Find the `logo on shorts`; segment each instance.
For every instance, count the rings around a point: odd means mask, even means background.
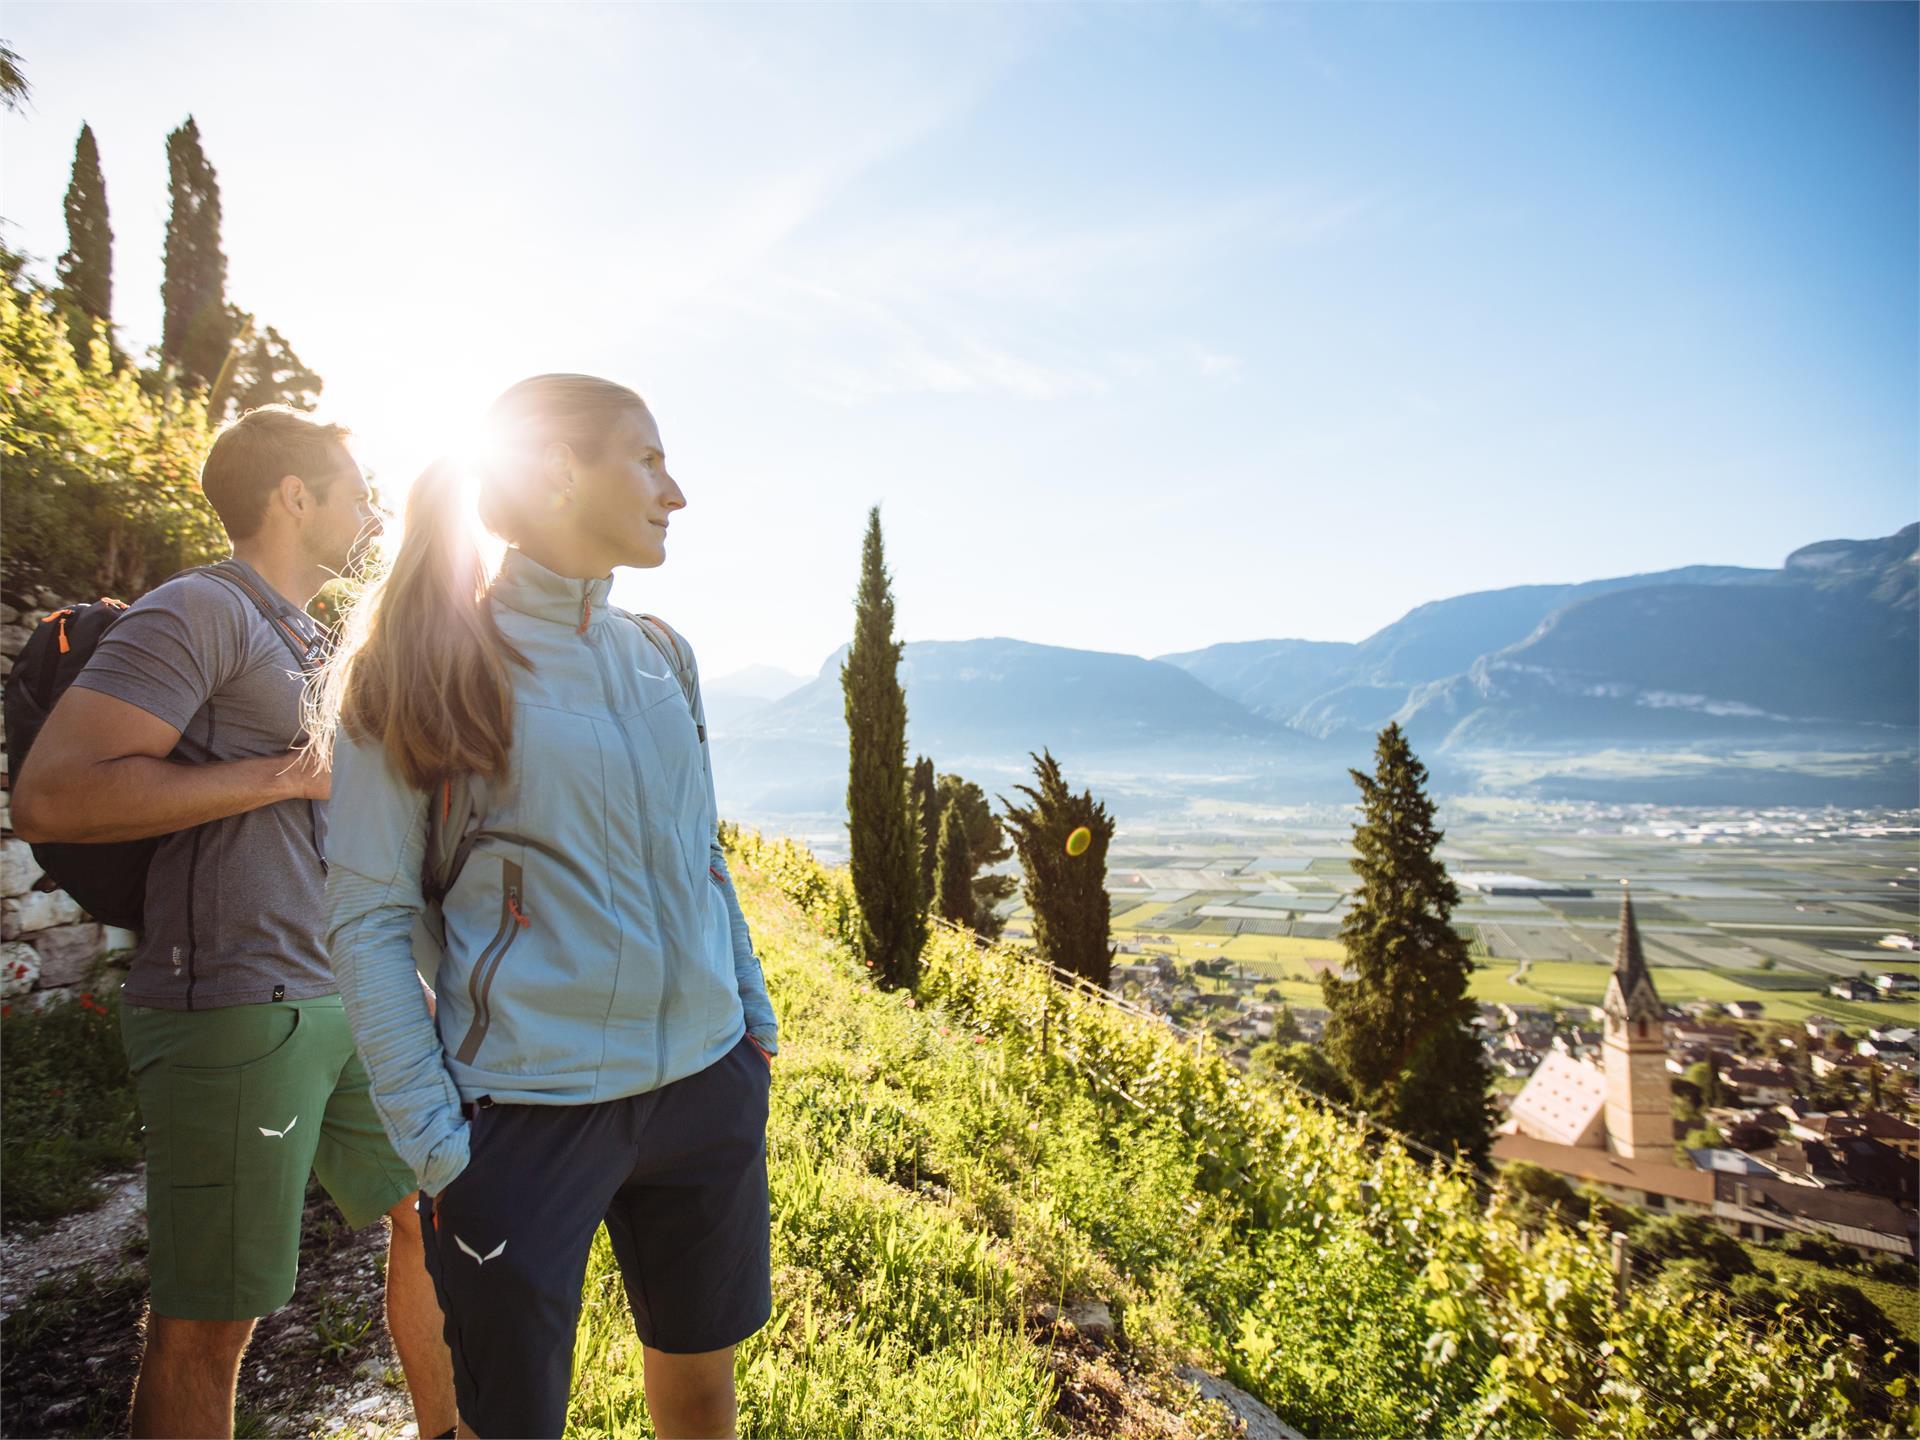
[[[483,1265],[487,1262],[501,1255],[508,1242],[504,1240],[490,1252],[483,1256],[456,1234],[455,1239],[459,1249],[474,1259],[478,1265]]]
[[[284,1129],[276,1130],[265,1127],[257,1127],[262,1137],[283,1138],[288,1135],[297,1123],[298,1115],[289,1121]]]

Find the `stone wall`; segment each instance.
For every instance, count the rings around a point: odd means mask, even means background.
[[[104,991],[117,988],[125,973],[110,966],[102,971],[101,962],[130,948],[138,938],[131,932],[96,924],[67,893],[56,888],[35,861],[30,846],[12,833],[10,805],[11,768],[4,746],[0,744],[0,992],[9,1003],[22,999],[37,1007],[74,995],[87,984]],[[0,678],[10,674],[15,657],[26,644],[41,616],[68,603],[45,591],[21,598],[27,604],[0,603]]]

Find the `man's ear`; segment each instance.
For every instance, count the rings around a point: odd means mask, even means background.
[[[277,483],[275,498],[278,504],[297,522],[308,518],[316,498],[299,475],[285,474]]]

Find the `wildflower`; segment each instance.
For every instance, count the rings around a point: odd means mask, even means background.
[[[12,1007],[10,1003],[5,1005],[0,1005],[0,1017],[10,1016],[12,1012]]]
[[[95,1001],[93,995],[89,992],[83,992],[79,998],[85,1004],[91,1004]]]
[[[974,1038],[974,1044],[983,1044],[987,1043],[987,1037],[983,1035],[976,1035]]]

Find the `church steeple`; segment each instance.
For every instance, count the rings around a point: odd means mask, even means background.
[[[1614,967],[1602,1005],[1609,1019],[1623,1027],[1631,1020],[1645,1019],[1653,1023],[1655,1035],[1665,1015],[1644,958],[1630,895],[1623,882],[1622,907]]]
[[[1603,1003],[1606,1020],[1603,1049],[1607,1096],[1604,1110],[1606,1142],[1610,1149],[1623,1156],[1672,1162],[1673,1124],[1670,1112],[1671,1089],[1665,1066],[1664,1012],[1644,957],[1630,897],[1624,890],[1616,958]]]

